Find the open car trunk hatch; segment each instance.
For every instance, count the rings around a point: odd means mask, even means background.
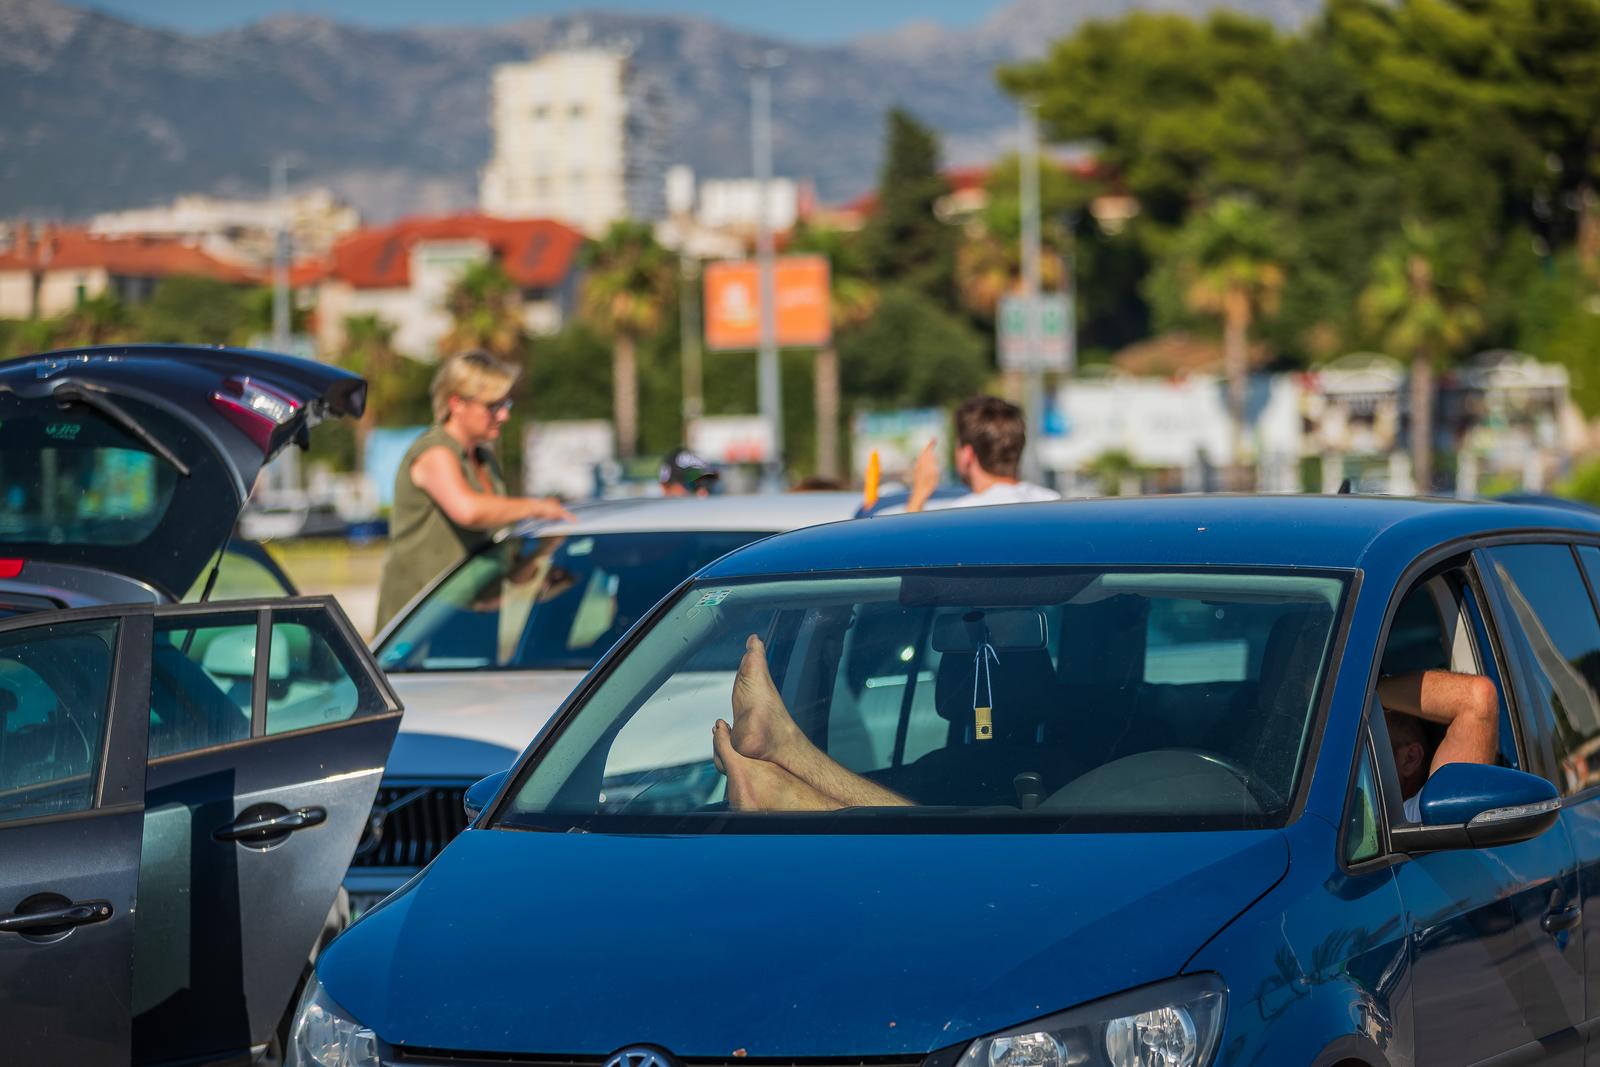
[[[0,558],[95,567],[143,581],[174,600],[182,597],[229,536],[261,468],[291,442],[305,441],[308,428],[327,416],[360,415],[365,403],[365,380],[336,367],[273,353],[197,346],[127,345],[44,353],[0,364]]]

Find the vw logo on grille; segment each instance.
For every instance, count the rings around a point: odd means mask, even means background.
[[[604,1067],[678,1067],[675,1061],[664,1051],[646,1046],[632,1046],[619,1051],[605,1061]]]

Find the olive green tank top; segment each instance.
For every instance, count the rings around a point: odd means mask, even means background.
[[[468,459],[467,449],[440,426],[434,426],[418,437],[403,456],[396,474],[387,548],[381,576],[376,628],[381,629],[412,597],[446,569],[493,539],[493,531],[474,530],[455,524],[425,491],[413,483],[409,471],[422,453],[433,447],[446,447],[456,456],[468,485],[478,489],[482,487]],[[505,482],[491,450],[479,445],[477,452],[496,495],[505,495]]]

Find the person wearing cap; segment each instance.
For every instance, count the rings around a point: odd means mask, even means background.
[[[479,350],[451,357],[441,365],[430,387],[435,424],[415,441],[403,456],[396,473],[388,543],[380,584],[376,626],[380,628],[442,571],[491,541],[497,529],[525,519],[572,519],[570,513],[556,499],[509,496],[492,447],[509,415],[511,390],[520,369]]]
[[[719,478],[718,472],[705,460],[686,448],[680,448],[669,454],[662,462],[659,472],[659,479],[664,496],[709,496]]]

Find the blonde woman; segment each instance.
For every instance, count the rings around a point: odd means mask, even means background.
[[[386,557],[380,587],[377,624],[380,628],[439,573],[488,542],[499,528],[529,518],[568,519],[572,517],[557,500],[506,496],[504,481],[492,449],[511,410],[510,393],[519,369],[479,350],[453,356],[441,365],[430,387],[435,424],[411,445],[397,469]]]

